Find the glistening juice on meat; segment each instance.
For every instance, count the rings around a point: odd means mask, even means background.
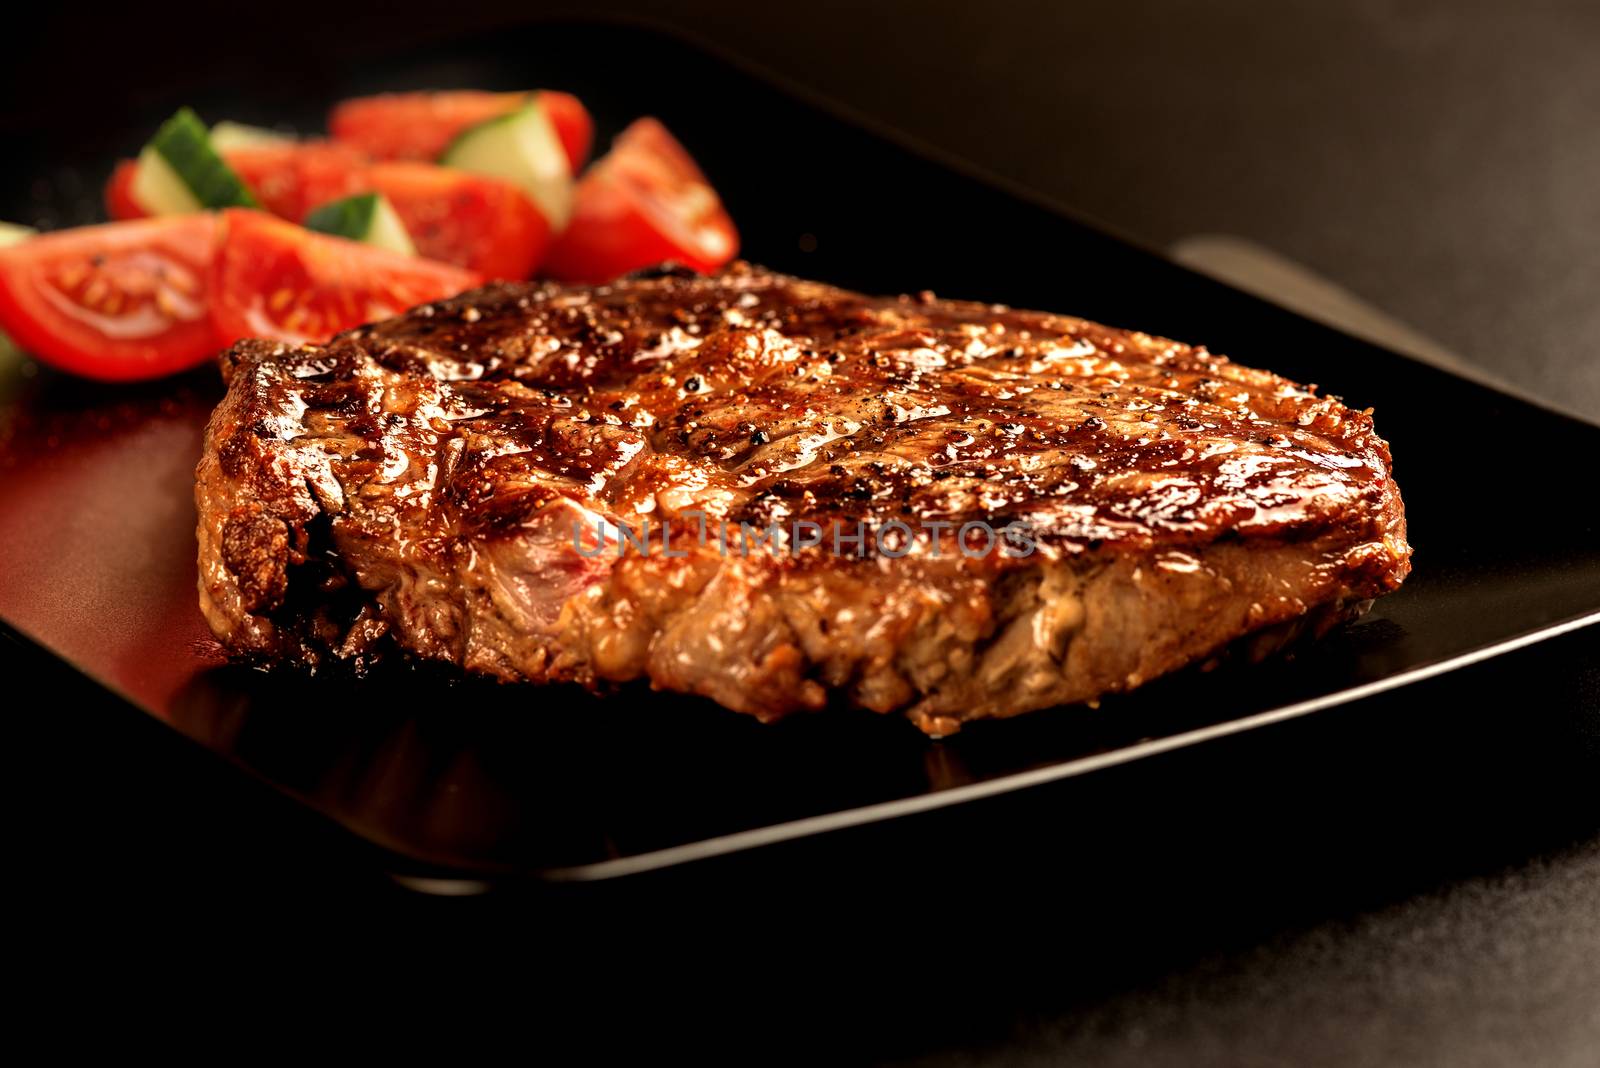
[[[639,678],[769,720],[839,700],[907,717],[931,735],[950,734],[965,721],[1096,699],[1210,657],[1243,638],[1257,651],[1304,631],[1321,632],[1398,587],[1410,568],[1402,501],[1371,417],[1297,384],[1184,344],[1060,315],[921,297],[875,298],[738,264],[707,278],[666,271],[601,286],[496,284],[309,347],[246,340],[223,356],[230,391],[211,421],[197,479],[202,607],[218,639],[237,656],[311,664],[400,652],[511,681],[570,682],[601,689]],[[898,553],[829,544],[828,532],[892,527]],[[729,552],[707,529],[769,531],[769,551]],[[1010,551],[1003,537],[971,553],[972,526],[1027,531],[1029,552]],[[657,534],[642,551],[588,551],[648,522]],[[799,523],[822,534],[811,545],[774,535]]]

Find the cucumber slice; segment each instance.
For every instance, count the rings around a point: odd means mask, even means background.
[[[328,203],[312,211],[303,222],[308,229],[361,242],[407,255],[416,255],[416,250],[402,222],[387,198],[378,192],[353,196]]]
[[[157,215],[190,213],[202,210],[235,206],[254,207],[258,205],[249,191],[213,148],[205,126],[192,110],[185,107],[165,123],[141,152],[132,190],[133,197],[147,210]]]
[[[278,146],[292,143],[295,138],[267,128],[224,120],[213,125],[209,135],[212,148],[220,154],[237,149]]]
[[[147,211],[155,215],[191,214],[204,209],[199,200],[155,148],[148,146],[140,152],[130,192],[134,200]]]
[[[461,133],[440,158],[443,165],[508,180],[522,188],[541,209],[554,232],[564,228],[572,211],[573,183],[567,156],[541,103],[535,95],[526,105],[511,113],[488,120]]]

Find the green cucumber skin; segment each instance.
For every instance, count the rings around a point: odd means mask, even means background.
[[[379,204],[378,194],[370,193],[352,196],[323,205],[306,216],[303,225],[310,230],[358,241],[363,240],[369,231]]]
[[[309,214],[303,223],[308,229],[356,241],[407,256],[417,256],[416,248],[403,222],[388,200],[379,192],[353,195],[324,205]]]
[[[206,126],[190,108],[181,109],[159,129],[149,144],[181,178],[204,208],[215,209],[230,207],[259,207],[257,200],[211,146]]]

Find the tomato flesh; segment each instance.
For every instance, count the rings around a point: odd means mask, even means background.
[[[364,191],[361,173],[366,161],[362,153],[348,146],[332,142],[309,141],[234,149],[224,153],[224,159],[256,197],[263,209],[297,223],[318,206]]]
[[[346,329],[396,315],[416,305],[447,297],[480,284],[480,277],[472,272],[309,231],[269,215],[245,209],[223,211],[224,236],[211,272],[212,320],[217,335],[227,344],[248,337],[263,337],[294,343],[319,343]]]
[[[121,221],[143,218],[149,215],[133,196],[132,190],[137,170],[137,160],[121,160],[116,164],[105,190],[105,198],[108,215],[112,220]]]
[[[219,223],[213,215],[196,215],[111,223],[42,235],[0,251],[0,326],[19,346],[49,364],[82,376],[108,381],[125,381],[161,377],[202,363],[220,347],[208,316],[209,270]]]
[[[502,180],[410,161],[373,164],[364,171],[363,185],[382,194],[390,201],[421,256],[466,268],[490,278],[519,280],[528,278],[542,261],[551,237],[545,217],[522,190]]]
[[[379,160],[436,161],[459,134],[470,127],[516,109],[528,98],[525,92],[456,91],[395,93],[345,100],[333,109],[328,124],[331,135]],[[576,175],[587,159],[593,137],[593,121],[580,101],[570,94],[545,90],[538,94]]]
[[[738,235],[720,200],[688,153],[657,120],[646,118],[634,122],[617,139],[610,153],[593,165],[577,185],[572,220],[553,245],[546,264],[547,273],[563,280],[594,283],[605,282],[629,271],[671,260],[700,271],[711,271],[730,261],[738,250]]]

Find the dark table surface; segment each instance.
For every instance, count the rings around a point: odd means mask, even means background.
[[[169,947],[199,937],[257,973],[272,959],[306,978],[365,974],[374,958],[349,950],[356,934],[375,934],[409,959],[398,971],[410,985],[469,984],[487,958],[560,983],[561,992],[519,1006],[524,1020],[602,1039],[737,1046],[749,1062],[923,1059],[930,1063],[1591,1065],[1600,1051],[1600,637],[1581,632],[1339,711],[1024,794],[618,884],[509,899],[430,901],[397,889],[335,833],[269,792],[12,647],[0,655],[34,684],[12,746],[17,882],[56,941],[49,966],[73,973],[80,939],[133,931]],[[1157,247],[1205,231],[1241,234],[1303,262],[1503,378],[1600,419],[1600,9],[1588,3],[1174,3],[750,6],[680,2],[654,6],[662,18]],[[305,37],[309,3],[239,13],[228,45],[196,53],[193,36],[148,34],[128,15],[72,26],[76,71],[104,70],[132,39],[179,78],[292,76],[295,66],[440,33],[438,14],[373,19],[335,46]],[[48,45],[67,25],[47,13],[0,104],[0,127],[27,126],[26,86],[59,65]],[[289,915],[340,931],[310,953],[260,933]],[[473,29],[531,13],[538,5],[457,4],[448,29]],[[103,79],[53,78],[62,93],[103,92]]]

